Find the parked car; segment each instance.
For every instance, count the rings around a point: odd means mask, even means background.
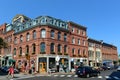
[[[1,68],[1,71],[4,73],[8,73],[9,71],[9,67],[7,66],[5,66]],[[19,73],[19,70],[15,68],[14,69],[14,73]]]
[[[108,68],[109,67],[105,66],[100,67],[102,68],[102,71],[108,70]]]
[[[120,71],[120,66],[118,66],[117,71]]]
[[[88,78],[89,77],[94,76],[98,76],[100,73],[100,71],[92,68],[93,67],[85,66],[81,66],[77,68],[76,71],[76,75],[78,75],[78,77],[82,77],[83,76]]]
[[[3,67],[1,67],[1,71],[5,73],[9,73],[8,72],[9,67],[5,66]]]

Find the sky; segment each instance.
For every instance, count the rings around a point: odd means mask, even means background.
[[[5,23],[12,23],[12,20],[14,16],[18,14],[22,14],[28,17],[33,19],[39,16],[46,16],[46,15],[50,16],[66,21],[72,21],[76,23],[84,26],[87,27],[87,33],[88,37],[92,38],[96,40],[102,40],[107,43],[115,45],[118,49],[118,53],[120,53],[120,37],[119,33],[120,27],[120,0],[0,0],[0,23],[1,25]]]

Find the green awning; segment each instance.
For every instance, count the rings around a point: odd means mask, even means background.
[[[13,59],[9,59],[9,62],[17,62]]]

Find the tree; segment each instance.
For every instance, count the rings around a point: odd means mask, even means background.
[[[3,40],[4,39],[0,37],[0,54],[1,52],[2,47],[3,48],[7,48],[8,47],[8,43]]]

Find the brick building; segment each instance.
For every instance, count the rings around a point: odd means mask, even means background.
[[[117,47],[111,44],[110,44],[103,42],[102,45],[102,56],[103,64],[110,66],[110,65],[114,65],[114,61],[118,61],[118,56]]]
[[[60,72],[61,71],[65,71],[74,70],[76,66],[82,65],[99,66],[103,63],[107,63],[111,64],[111,62],[116,61],[118,60],[117,49],[117,47],[113,45],[104,42],[89,38],[88,40],[87,35],[87,28],[71,21],[68,21],[68,22],[58,19],[48,16],[40,16],[34,19],[30,19],[30,18],[23,15],[16,15],[13,19],[11,24],[6,23],[0,26],[0,37],[2,37],[7,43],[8,41],[9,46],[8,48],[0,50],[0,62],[1,66],[7,65],[8,66],[12,64],[13,64],[18,68],[22,70],[26,67],[33,68],[37,71],[42,72],[48,72],[50,68],[54,68],[58,67]]]
[[[68,22],[58,19],[48,16],[40,16],[34,19],[31,19],[23,15],[16,15],[13,19],[11,24],[5,24],[0,27],[0,37],[1,37],[6,40],[9,44],[9,47],[6,49],[1,50],[1,55],[0,53],[1,59],[1,65],[9,65],[13,63],[14,63],[16,67],[21,69],[21,71],[23,67],[28,67],[32,68],[33,67],[37,70],[35,71],[44,72],[48,72],[49,68],[54,68],[57,66],[58,66],[60,71],[64,71],[62,67],[66,67],[66,71],[70,70],[81,64],[87,65],[88,59],[87,60],[88,55],[88,51],[86,27],[82,26],[70,21]],[[7,56],[7,61],[6,59]]]
[[[89,66],[95,67],[93,66],[98,67],[102,65],[102,46],[101,41],[96,40],[91,38],[88,38],[88,52]]]
[[[106,43],[101,40],[100,41],[90,38],[88,38],[88,52],[89,66],[93,66],[98,67],[103,65],[104,64],[107,66],[113,66],[114,65],[114,61],[117,62],[118,60],[118,56],[117,47],[111,44]]]

